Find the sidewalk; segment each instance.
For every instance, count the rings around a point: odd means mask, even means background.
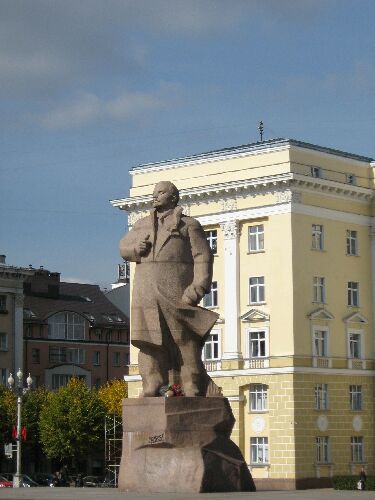
[[[22,488],[16,489],[0,488],[0,500],[79,500],[112,500],[188,500],[192,499],[209,500],[242,500],[246,499],[263,500],[286,500],[290,499],[295,500],[299,499],[312,500],[350,500],[359,498],[365,500],[374,499],[374,491],[337,491],[330,489],[310,490],[288,491],[264,491],[253,493],[244,492],[242,493],[217,493],[193,494],[169,494],[159,493],[149,494],[121,493],[117,489],[95,488]]]

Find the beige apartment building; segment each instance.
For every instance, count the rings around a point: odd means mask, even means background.
[[[276,139],[269,141],[214,151],[174,160],[137,166],[131,170],[132,185],[129,197],[112,201],[112,205],[127,212],[130,227],[139,218],[146,215],[151,206],[151,195],[155,181],[170,180],[179,188],[184,212],[198,219],[204,227],[215,257],[212,290],[203,300],[204,305],[217,311],[220,317],[204,347],[203,355],[208,371],[230,401],[236,421],[232,437],[240,447],[258,487],[293,488],[329,484],[334,475],[357,474],[363,465],[368,474],[375,474],[375,342],[373,313],[375,296],[375,266],[374,159],[289,139]],[[129,384],[129,397],[137,397],[141,387],[137,366],[137,351],[132,347],[130,374],[125,377]]]

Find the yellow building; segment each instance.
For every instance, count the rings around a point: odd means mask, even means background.
[[[373,206],[374,173],[375,163],[372,159],[293,140],[277,139],[258,143],[215,151],[174,160],[142,165],[131,169],[132,186],[129,197],[112,201],[112,205],[128,212],[130,227],[138,218],[146,216],[151,205],[151,194],[156,181],[171,180],[180,189],[181,203],[185,213],[198,219],[204,227],[215,256],[212,292],[204,298],[204,304],[221,314],[205,346],[203,354],[208,371],[230,402],[237,422],[232,437],[241,448],[258,487],[293,488],[328,484],[333,475],[357,474],[363,465],[368,474],[375,474],[375,357],[375,343],[373,309],[375,298],[375,214]],[[137,397],[141,387],[137,366],[137,352],[133,347],[130,373],[128,377],[130,397]]]

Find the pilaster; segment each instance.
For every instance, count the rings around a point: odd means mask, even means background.
[[[220,224],[222,230],[224,235],[224,298],[225,302],[224,307],[225,325],[224,346],[222,360],[222,369],[232,369],[239,368],[239,364],[242,357],[240,345],[239,308],[239,245],[238,241],[239,235],[239,224],[237,220],[232,220]]]

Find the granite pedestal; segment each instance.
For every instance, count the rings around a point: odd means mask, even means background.
[[[237,445],[229,439],[235,421],[228,400],[222,397],[155,397],[153,398],[125,399],[123,403],[123,448],[119,479],[119,490],[143,493],[152,492],[188,492],[192,493],[207,492],[255,491],[255,486],[245,461]]]

